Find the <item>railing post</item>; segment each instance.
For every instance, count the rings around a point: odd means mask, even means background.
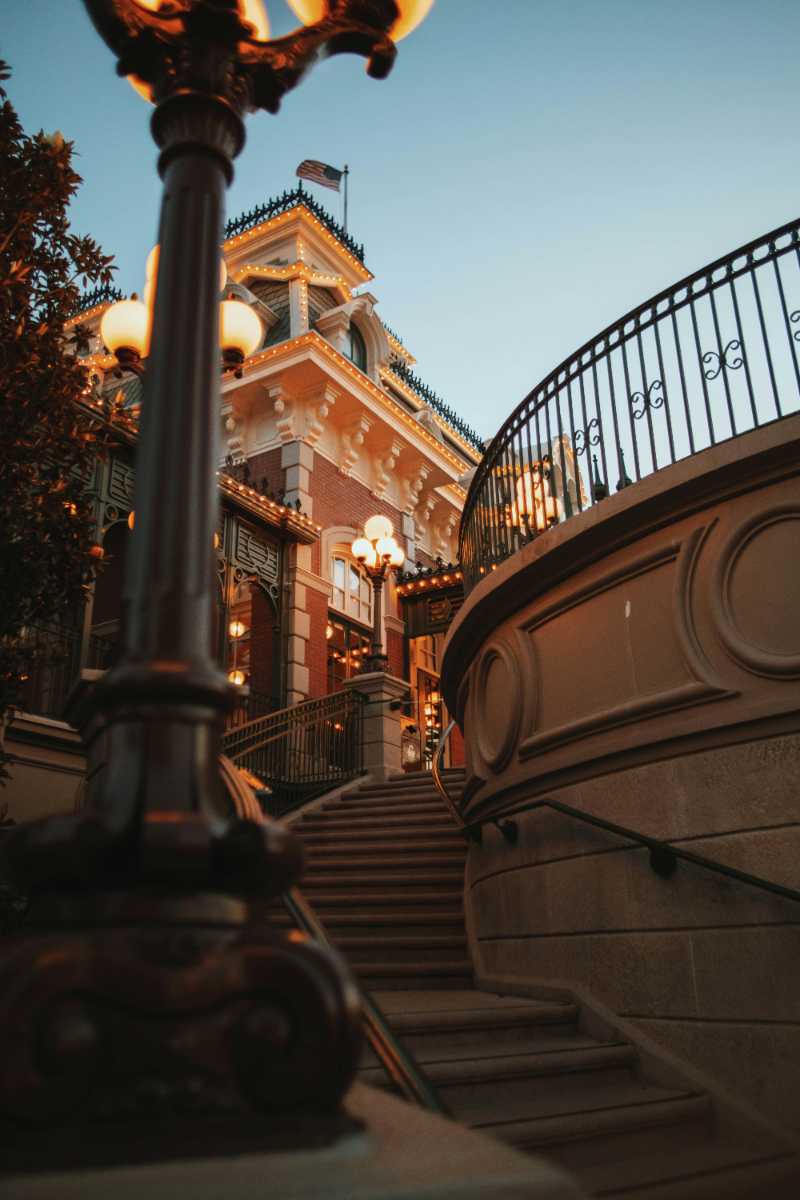
[[[369,672],[345,681],[343,687],[358,692],[364,697],[361,725],[363,768],[374,781],[383,781],[392,774],[401,770],[401,738],[400,717],[403,702],[409,698],[409,687],[407,683],[384,672]]]

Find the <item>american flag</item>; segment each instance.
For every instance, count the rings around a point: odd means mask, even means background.
[[[296,169],[296,176],[329,188],[339,191],[343,172],[324,163],[314,160],[303,160]]]

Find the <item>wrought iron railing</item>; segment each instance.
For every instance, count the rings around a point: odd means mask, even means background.
[[[28,625],[21,630],[19,640],[19,656],[24,666],[15,703],[16,707],[36,715],[60,718],[70,691],[77,681],[81,667],[82,634],[80,629],[56,626]],[[84,667],[104,671],[112,664],[118,647],[115,639],[93,634],[89,636]]]
[[[92,290],[84,293],[80,296],[78,302],[70,315],[72,318],[102,303],[112,303],[123,299],[123,294],[121,290],[110,285],[100,285]]]
[[[269,715],[279,710],[279,705],[272,696],[250,689],[248,693],[239,697],[233,709],[226,715],[225,726],[226,730],[236,729],[261,717]]]
[[[365,253],[363,244],[357,243],[303,187],[301,181],[296,188],[285,191],[281,194],[227,222],[225,232],[226,239],[236,236],[271,218],[302,204],[312,212],[326,227],[360,262],[364,262]]]
[[[237,766],[247,770],[272,793],[263,801],[271,816],[280,816],[297,805],[362,773],[362,719],[364,699],[360,693],[348,690],[298,704],[228,730],[223,737],[223,751]]]
[[[798,410],[800,390],[800,221],[795,220],[721,258],[667,289],[615,322],[565,360],[529,393],[496,434],[474,475],[462,516],[459,555],[467,591],[491,569],[552,526],[667,465]]]
[[[389,365],[388,369],[398,377],[445,420],[462,438],[482,453],[485,444],[477,432],[462,419],[457,413],[402,362],[393,360]]]

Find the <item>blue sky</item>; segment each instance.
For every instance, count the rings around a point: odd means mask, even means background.
[[[800,3],[783,0],[437,0],[427,21],[403,43],[392,77],[381,84],[365,77],[362,60],[345,56],[324,64],[285,100],[279,117],[253,114],[227,207],[233,216],[294,184],[294,167],[306,156],[351,168],[350,232],[364,242],[382,317],[417,356],[419,374],[484,436],[492,433],[532,386],[584,341],[631,307],[699,266],[797,215],[800,169],[796,145]],[[4,0],[0,52],[15,72],[7,88],[28,130],[58,128],[76,144],[84,186],[72,209],[75,229],[93,234],[120,265],[116,282],[126,291],[142,289],[145,255],[154,241],[160,192],[146,106],[114,72],[113,57],[95,33],[79,0]],[[274,33],[284,33],[296,23],[283,0],[267,0]],[[339,196],[315,187],[314,195],[338,217]]]

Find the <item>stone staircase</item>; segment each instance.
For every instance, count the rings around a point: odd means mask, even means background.
[[[308,852],[302,890],[363,985],[371,992],[455,1119],[516,1146],[548,1157],[574,1172],[589,1196],[695,1200],[783,1199],[800,1195],[800,1168],[789,1144],[760,1124],[727,1107],[696,1082],[694,1073],[660,1061],[583,1004],[494,995],[475,988],[463,916],[463,882],[466,845],[436,793],[430,775],[418,774],[356,787],[307,808],[292,825]],[[367,1047],[361,1073],[365,1081],[386,1087],[384,1070]],[[463,771],[444,776],[453,796],[463,785]]]

